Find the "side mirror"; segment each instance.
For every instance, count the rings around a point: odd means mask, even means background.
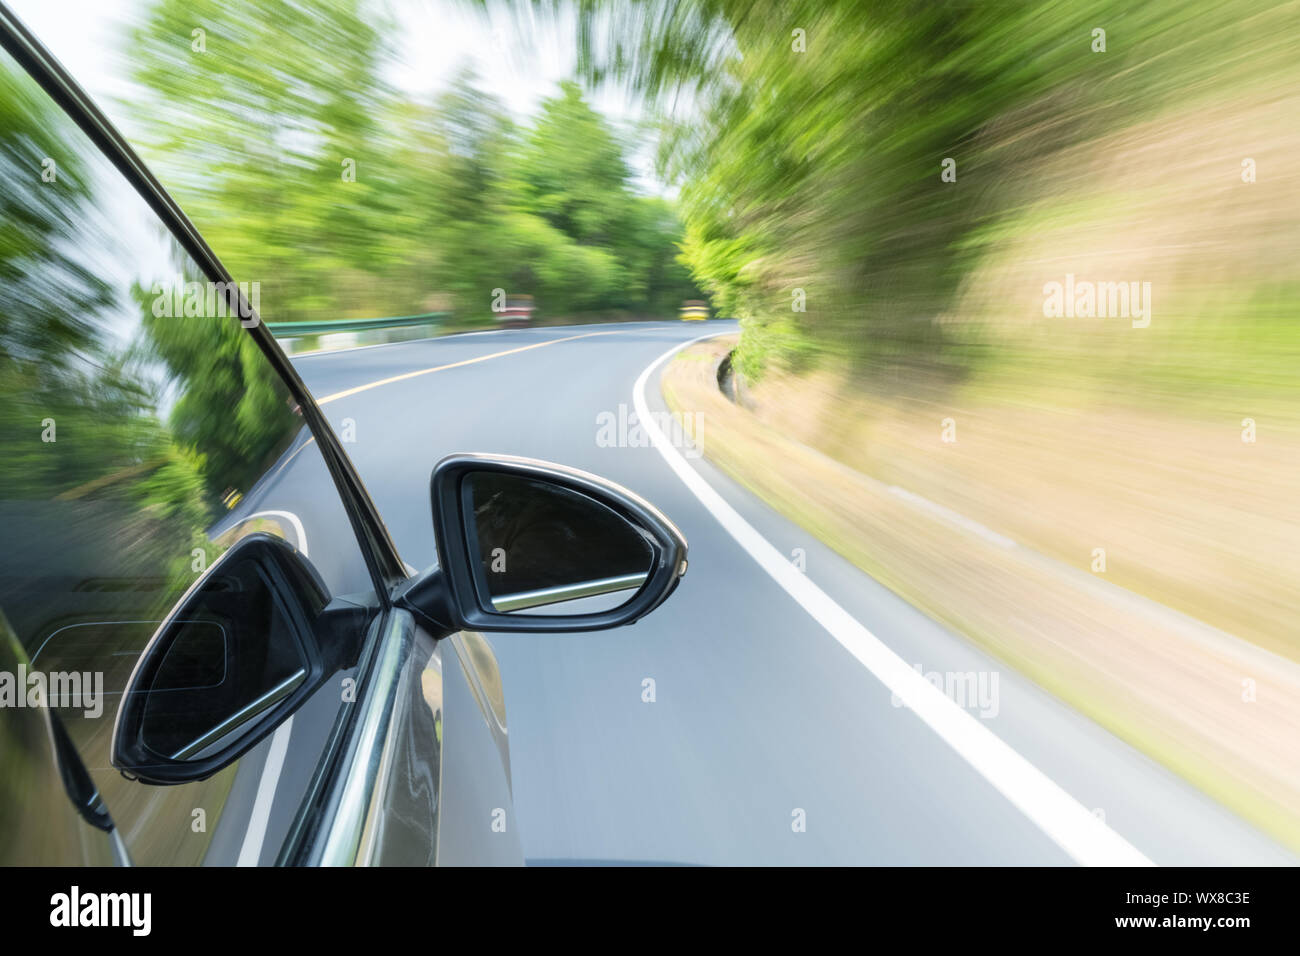
[[[122,697],[113,732],[110,763],[127,775],[153,784],[175,784],[204,779],[236,760],[267,735],[346,662],[349,628],[332,626],[346,618],[354,628],[364,610],[345,601],[330,605],[328,593],[313,567],[291,545],[271,535],[256,533],[240,539],[209,568],[161,623],[138,660]]]
[[[400,600],[441,633],[457,630],[559,632],[598,630],[632,623],[659,606],[671,593],[686,571],[687,542],[671,522],[649,503],[625,489],[590,474],[536,460],[503,456],[460,454],[444,458],[434,469],[430,486],[440,567],[416,580]]]

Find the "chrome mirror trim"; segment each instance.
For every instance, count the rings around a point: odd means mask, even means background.
[[[305,682],[308,676],[306,668],[301,668],[283,681],[246,705],[228,718],[183,747],[170,757],[174,760],[183,760],[199,755],[201,751],[216,743],[248,721],[269,709],[289,695]]]
[[[509,612],[627,590],[639,589],[648,579],[648,573],[638,573],[580,582],[504,595],[492,598],[494,610],[501,612]]]

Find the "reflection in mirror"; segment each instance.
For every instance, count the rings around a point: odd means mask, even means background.
[[[113,818],[133,862],[148,865],[235,863],[240,844],[213,838],[249,812],[239,799],[230,804],[231,822],[222,822],[237,767],[169,790],[148,792],[112,767],[111,746],[124,691],[151,637],[191,588],[241,538],[255,531],[282,538],[306,557],[311,549],[326,590],[377,607],[374,583],[328,464],[297,403],[251,329],[232,310],[228,286],[188,256],[136,189],[9,54],[0,50],[0,393],[0,631],[11,630],[20,659],[41,672],[83,675],[80,683],[48,699]],[[20,844],[0,838],[0,863],[62,860],[62,830],[26,827]],[[218,662],[211,627],[184,633],[190,663],[168,662],[177,685]],[[36,749],[0,747],[0,792],[10,780],[38,780],[43,772]],[[298,723],[293,745],[308,764],[331,743],[332,720]],[[177,714],[173,735],[162,726],[148,739],[170,755],[194,740],[188,715]],[[286,283],[274,297],[281,318],[311,318],[303,309],[302,284]],[[242,684],[219,701],[224,720],[257,695]],[[191,690],[162,688],[150,709],[160,715]],[[239,276],[246,301],[259,302],[261,274]],[[281,816],[272,814],[266,845],[283,839]],[[206,830],[189,829],[196,806],[209,814]],[[338,710],[350,705],[323,691]]]
[[[173,760],[203,759],[219,748],[233,733],[292,693],[307,677],[307,660],[263,567],[253,558],[242,558],[216,570],[184,610],[185,619],[172,622],[158,638],[159,660],[130,692],[141,697],[140,740],[151,752]]]
[[[484,471],[465,476],[462,501],[472,513],[466,524],[477,537],[477,584],[487,606],[498,612],[516,612],[558,605],[552,613],[585,614],[611,610],[626,603],[645,582],[653,564],[653,548],[639,529],[607,506],[583,494],[549,482],[513,474]]]

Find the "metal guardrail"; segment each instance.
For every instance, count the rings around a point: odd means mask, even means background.
[[[354,332],[435,324],[451,317],[451,312],[435,312],[419,315],[366,319],[281,322],[265,323],[275,338],[290,338],[331,333]]]

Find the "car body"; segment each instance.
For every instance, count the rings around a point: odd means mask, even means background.
[[[0,296],[0,523],[8,543],[0,554],[0,864],[522,864],[513,807],[505,701],[500,670],[484,631],[588,631],[632,622],[666,599],[685,570],[685,540],[648,502],[590,475],[540,462],[467,454],[446,457],[432,475],[430,503],[439,563],[419,574],[402,560],[332,428],[250,303],[256,291],[234,282],[188,219],[95,105],[23,25],[0,5],[0,159],[8,175],[0,193],[0,265],[11,278]],[[498,527],[509,527],[531,578],[490,579],[486,559]],[[593,543],[591,562],[565,561],[546,534],[558,520]],[[573,600],[569,614],[527,613],[539,605]]]

